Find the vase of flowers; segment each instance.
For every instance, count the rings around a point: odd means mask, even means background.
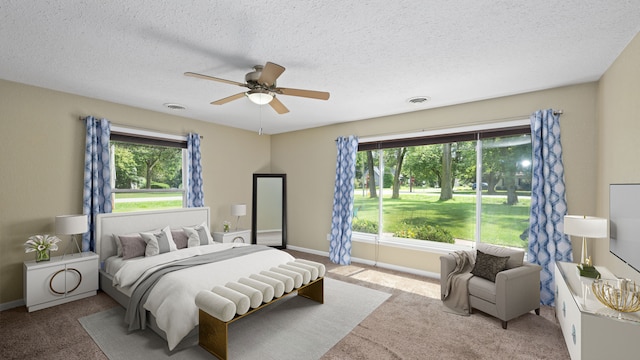
[[[47,261],[51,260],[50,259],[50,250],[46,250],[38,251],[37,249],[36,254],[36,262]]]
[[[223,231],[226,232],[224,233],[229,232],[230,228],[230,222],[228,221],[224,221],[223,224]]]
[[[24,243],[25,253],[36,252],[36,262],[46,261],[50,260],[50,251],[57,251],[58,247],[57,243],[61,241],[58,237],[45,234],[46,235],[35,235],[30,237],[27,242]]]

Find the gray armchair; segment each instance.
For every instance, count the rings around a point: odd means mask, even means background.
[[[495,283],[479,276],[473,276],[468,280],[469,310],[476,309],[502,320],[502,327],[506,330],[508,321],[533,310],[539,316],[540,306],[540,266],[523,261],[524,251],[512,249],[492,245],[479,243],[477,248],[484,253],[501,257],[509,256],[505,270],[498,272],[495,276]],[[455,257],[451,254],[440,256],[441,264],[441,294],[444,301],[448,275],[457,267]],[[476,259],[474,250],[471,258]]]

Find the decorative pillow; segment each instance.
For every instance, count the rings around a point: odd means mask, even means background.
[[[113,238],[116,245],[117,253],[116,255],[119,257],[122,257],[122,244],[119,237],[121,235],[113,234]]]
[[[122,257],[122,241],[120,241],[120,237],[140,237],[140,233],[133,233],[131,234],[113,234],[113,240],[115,241],[116,245],[116,255],[120,257]]]
[[[506,269],[509,269],[522,266],[524,257],[524,250],[516,249],[484,243],[477,243],[477,250],[479,250],[486,254],[488,254],[501,257],[508,256],[509,258],[506,265]]]
[[[476,260],[473,270],[471,272],[473,275],[481,277],[493,282],[495,282],[495,280],[497,273],[505,269],[507,261],[509,260],[509,256],[502,257],[486,254],[477,249]]]
[[[182,229],[171,229],[171,234],[177,249],[187,248],[188,244],[188,236],[184,230]]]
[[[132,234],[126,235],[115,236],[121,244],[121,248],[123,260],[127,260],[128,259],[145,255],[146,243],[142,237],[138,234]]]
[[[140,233],[141,237],[143,238],[146,243],[145,256],[153,256],[164,253],[177,250],[176,244],[173,240],[169,226],[167,226],[158,232],[152,233]]]
[[[188,247],[192,247],[204,245],[213,244],[213,239],[209,230],[208,226],[204,222],[198,226],[192,227],[187,227],[183,228],[184,232],[188,235]]]

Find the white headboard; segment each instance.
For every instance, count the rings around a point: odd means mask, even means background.
[[[205,222],[210,229],[210,207],[201,207],[199,208],[185,208],[166,210],[137,212],[97,214],[96,218],[95,235],[96,243],[96,251],[99,255],[101,268],[104,260],[111,256],[116,255],[117,251],[113,235],[114,233],[119,235],[156,230],[168,226],[175,228],[186,226],[193,226],[201,224]]]

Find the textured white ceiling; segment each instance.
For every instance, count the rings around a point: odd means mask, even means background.
[[[1,0],[0,5],[0,78],[8,80],[255,131],[262,125],[264,132],[272,134],[338,123],[431,108],[597,80],[640,29],[640,0],[618,1],[586,0],[489,1],[484,0],[438,1],[431,0],[393,1],[305,1],[245,0],[225,1],[197,0],[188,1],[122,0],[99,1],[87,0],[49,1]],[[278,86],[331,92],[329,101],[283,96],[278,97],[291,111],[279,116],[269,106],[261,107],[244,98],[217,107],[208,103],[243,90],[236,86],[186,77],[182,73],[190,71],[241,82],[254,65],[269,61],[287,67],[278,81]],[[416,96],[429,96],[432,100],[423,105],[408,104],[407,99]],[[183,111],[168,110],[163,103],[180,103],[188,108]],[[115,123],[126,123],[126,119],[110,119]]]

